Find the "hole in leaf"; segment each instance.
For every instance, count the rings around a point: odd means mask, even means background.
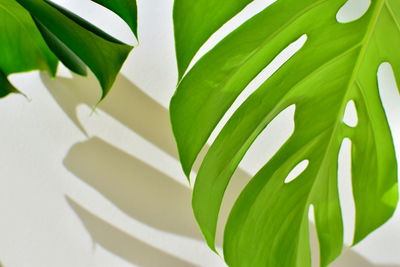
[[[356,127],[358,123],[358,119],[357,112],[355,104],[353,100],[350,100],[347,104],[345,111],[344,116],[343,122],[347,125],[351,127]]]
[[[346,2],[344,6],[342,6],[338,12],[336,17],[338,22],[342,23],[346,23],[354,21],[362,17],[367,11],[371,3],[370,0],[348,0],[350,1]]]
[[[240,167],[247,171],[252,175],[255,175],[272,157],[280,148],[290,137],[293,133],[294,129],[294,123],[295,105],[291,105],[285,109],[274,118],[270,123],[261,133],[256,139],[251,146],[240,163]]]
[[[352,191],[351,172],[351,142],[349,138],[345,138],[342,143],[339,153],[338,160],[338,185],[340,205],[341,208],[344,226],[344,243],[348,246],[352,244],[355,224],[355,207],[353,195]]]
[[[318,235],[315,223],[315,210],[313,205],[310,205],[308,214],[309,222],[308,226],[309,228],[309,239],[311,251],[311,259],[312,267],[319,267],[320,265],[320,255],[319,250],[320,250],[319,246]]]
[[[399,118],[400,110],[400,99],[399,90],[396,84],[395,76],[393,70],[392,66],[388,63],[384,63],[379,67],[377,75],[378,77],[379,91],[382,101],[383,106],[386,114],[393,137],[393,140],[395,144],[396,152],[400,159],[400,122]]]
[[[303,160],[294,167],[291,171],[286,178],[284,182],[287,183],[289,183],[293,181],[301,175],[305,170],[308,166],[309,165],[309,161],[307,160]]]

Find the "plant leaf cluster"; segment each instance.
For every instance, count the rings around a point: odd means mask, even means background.
[[[10,74],[35,70],[47,71],[54,76],[56,72],[59,60],[73,72],[82,75],[86,75],[88,66],[98,79],[102,88],[102,98],[106,95],[113,83],[122,65],[132,48],[109,35],[82,18],[53,2],[40,0],[0,0],[0,27],[1,31],[0,40],[0,96],[5,96],[10,93],[19,91],[6,79]],[[137,11],[136,2],[131,0],[92,0],[98,4],[110,10],[122,18],[129,26],[134,34],[137,34]]]

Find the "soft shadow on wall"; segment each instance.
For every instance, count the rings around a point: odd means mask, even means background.
[[[77,177],[95,189],[127,215],[151,227],[179,235],[201,240],[201,236],[190,206],[191,200],[191,190],[141,160],[118,149],[100,138],[88,136],[88,140],[76,144],[71,148],[64,161],[65,167]],[[97,107],[174,158],[178,157],[170,125],[168,110],[152,99],[126,78],[120,74],[109,96]],[[66,200],[80,219],[95,243],[130,262],[141,266],[168,267],[190,266],[194,265],[149,245],[98,217],[77,202],[66,195]],[[60,107],[81,130],[86,132],[76,115],[77,105],[84,104],[93,107],[98,99],[96,92],[98,88],[97,82],[92,75],[86,79],[79,77],[50,79],[46,74],[42,74],[42,79],[51,94]],[[400,267],[396,265],[383,265],[371,263],[352,250],[348,248],[341,257],[331,267]],[[222,221],[227,216],[229,208],[240,191],[250,178],[247,173],[239,169],[235,175],[226,200],[227,204],[222,212]],[[314,250],[319,246],[313,244]]]
[[[128,215],[149,225],[159,229],[202,240],[197,224],[194,220],[191,205],[191,190],[139,159],[119,149],[99,138],[88,136],[88,140],[74,145],[70,150],[64,161],[66,168],[82,180],[96,189]],[[168,110],[152,99],[126,78],[120,74],[109,96],[96,108],[106,113],[169,155],[177,159],[178,155],[170,124]],[[98,87],[97,82],[93,76],[86,78],[75,76],[71,79],[64,78],[50,79],[46,74],[42,74],[43,81],[58,104],[77,126],[85,133],[86,132],[76,115],[77,105],[84,104],[93,107],[98,99]],[[227,204],[221,213],[222,220],[227,217],[230,205],[250,178],[246,172],[240,169],[236,173],[226,199]],[[160,214],[163,210],[168,210],[170,214]],[[151,215],[153,209],[156,213]]]
[[[67,197],[67,201],[76,214],[78,215],[94,242],[114,254],[134,264],[141,266],[156,267],[163,266],[190,267],[195,265],[171,255],[144,242],[128,234],[95,215],[74,201]]]

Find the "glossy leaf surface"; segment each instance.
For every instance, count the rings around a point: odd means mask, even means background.
[[[343,244],[343,225],[338,190],[338,153],[343,140],[348,137],[352,142],[352,182],[356,213],[355,244],[389,219],[394,211],[398,201],[397,182],[397,166],[391,134],[379,95],[376,71],[382,62],[389,62],[393,67],[397,82],[400,78],[400,54],[396,52],[400,44],[400,2],[395,0],[375,0],[360,19],[347,23],[339,23],[336,18],[339,9],[345,4],[346,0],[280,0],[271,5],[235,30],[196,63],[180,82],[170,106],[172,123],[184,172],[188,175],[199,153],[220,120],[243,90],[283,49],[303,35],[307,34],[307,40],[303,47],[270,78],[261,85],[235,112],[223,128],[203,159],[194,187],[193,206],[196,218],[210,247],[214,249],[217,220],[225,190],[240,161],[256,138],[280,112],[292,105],[296,107],[294,133],[273,157],[261,169],[242,192],[232,210],[225,229],[224,240],[224,258],[230,266],[310,266],[308,215],[310,206],[314,205],[315,219],[320,246],[321,266],[327,266],[340,254]],[[343,121],[346,105],[353,99],[357,110],[358,124],[354,127],[347,126]],[[286,176],[303,160],[308,160],[308,167],[294,180],[285,184]],[[179,25],[181,15],[190,21],[191,13],[175,15],[175,25]],[[181,55],[189,51],[182,51],[176,55],[179,62],[186,62]],[[185,34],[176,26],[176,36]],[[177,39],[177,49],[184,49]]]

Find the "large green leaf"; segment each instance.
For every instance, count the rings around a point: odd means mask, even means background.
[[[34,70],[45,70],[54,75],[57,67],[57,58],[73,71],[82,75],[86,75],[86,64],[97,77],[103,89],[102,98],[106,95],[113,83],[121,67],[132,47],[122,43],[76,15],[53,3],[41,0],[0,0],[0,28],[2,32],[0,36],[0,50],[2,54],[0,61],[0,95],[4,96],[11,92],[17,92],[7,79],[9,74]],[[102,1],[93,1],[100,4],[114,12],[126,21],[136,35],[136,4],[134,0]]]
[[[253,0],[199,0],[195,1],[179,0],[175,0],[174,5],[174,13],[176,49],[177,57],[179,58],[178,65],[179,77],[182,77],[196,53],[206,40],[219,28],[228,20]]]
[[[197,62],[181,81],[171,102],[171,118],[183,169],[188,175],[197,156],[218,123],[244,88],[272,61],[277,54],[305,33],[308,37],[303,47],[270,78],[261,85],[235,112],[221,131],[204,158],[195,182],[193,200],[195,216],[210,247],[214,249],[217,220],[224,193],[233,173],[252,143],[277,115],[290,105],[295,105],[295,131],[288,140],[254,177],[240,195],[229,216],[224,235],[224,256],[229,266],[310,266],[308,227],[309,206],[314,205],[315,220],[320,246],[321,266],[326,266],[340,254],[343,244],[343,225],[339,199],[337,174],[339,149],[345,137],[352,141],[352,180],[356,214],[354,243],[358,242],[390,218],[394,211],[398,200],[397,183],[397,166],[391,134],[378,92],[377,71],[382,61],[392,64],[398,83],[400,78],[400,55],[397,51],[400,44],[400,2],[396,0],[373,0],[367,12],[359,20],[340,24],[335,17],[347,0],[279,0],[240,26]],[[351,100],[355,102],[359,123],[353,128],[343,122],[346,106]],[[307,168],[293,181],[286,183],[287,175],[303,160],[309,161]],[[190,20],[192,9],[175,16],[175,25],[179,25],[182,16]],[[181,55],[188,52],[177,53],[179,62],[186,62]],[[190,34],[192,29],[186,29],[187,33],[179,32],[175,35]],[[177,49],[184,49],[177,39]]]

